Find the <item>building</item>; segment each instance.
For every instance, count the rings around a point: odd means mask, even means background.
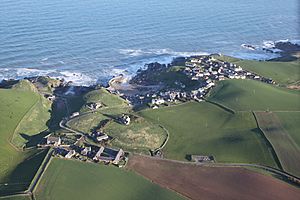
[[[97,102],[93,102],[88,104],[87,103],[87,107],[92,110],[95,110],[101,107],[103,105],[101,103]]]
[[[124,155],[124,151],[121,149],[120,149],[117,154],[114,160],[113,159],[113,164],[118,164],[120,160]]]
[[[47,145],[50,145],[57,146],[61,145],[61,138],[60,137],[50,136],[47,138]]]
[[[94,161],[99,161],[101,159],[101,155],[103,152],[105,148],[102,146],[101,146],[99,150],[98,150],[96,154],[93,158]]]
[[[160,105],[165,103],[165,100],[161,98],[157,98],[159,99],[152,99],[152,104]]]
[[[71,118],[73,118],[77,116],[79,116],[79,112],[74,112],[73,114],[72,112]]]
[[[91,153],[92,148],[91,150],[91,147],[85,147],[81,152],[82,155],[87,156],[90,151]]]
[[[214,162],[214,157],[212,156],[198,155],[191,155],[191,160],[197,162],[203,163],[204,162]]]
[[[126,124],[124,125],[129,125],[131,120],[130,117],[130,116],[123,114],[121,118],[121,123]]]
[[[102,134],[104,135],[100,135],[96,137],[96,140],[99,142],[106,140],[110,139],[108,138],[110,137],[106,134]]]
[[[69,159],[73,157],[76,153],[75,150],[72,150],[68,152],[65,156],[65,158]]]

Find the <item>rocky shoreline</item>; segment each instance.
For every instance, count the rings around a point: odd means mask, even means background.
[[[208,56],[201,56],[179,57],[174,58],[172,62],[168,64],[153,63],[149,63],[137,70],[136,74],[132,77],[128,77],[123,74],[120,74],[112,78],[105,84],[96,84],[88,86],[83,87],[93,89],[103,87],[112,93],[115,93],[127,99],[138,96],[148,94],[154,93],[156,91],[173,90],[178,88],[182,91],[187,89],[184,89],[185,85],[179,81],[173,80],[183,78],[175,76],[179,74],[178,73],[168,71],[174,66],[178,66],[187,67],[186,62],[195,58],[209,58],[213,55],[218,55],[216,54],[212,54]],[[300,45],[292,43],[288,41],[281,41],[270,44],[268,48],[263,48],[264,51],[271,53],[277,53],[281,55],[279,58],[268,60],[271,61],[289,61],[299,59],[300,55]],[[37,76],[35,77],[29,77],[23,78],[33,82],[37,82],[37,80],[44,82],[51,80],[50,83],[47,83],[49,87],[64,88],[68,88],[73,87],[71,81],[65,81],[64,79],[52,78],[48,76]],[[10,79],[8,80],[2,80],[0,83],[0,87],[4,88],[9,86],[19,81],[15,79]],[[250,45],[243,45],[247,48],[255,48]],[[195,84],[195,80],[185,80]],[[167,73],[171,74],[173,73],[174,77],[170,77]],[[184,69],[175,69],[181,71]]]

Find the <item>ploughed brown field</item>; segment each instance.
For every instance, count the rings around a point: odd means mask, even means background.
[[[129,160],[127,167],[130,169],[160,185],[175,191],[191,199],[212,200],[234,200],[256,200],[260,199],[267,200],[300,200],[300,188],[295,187],[277,179],[254,172],[243,168],[233,167],[206,167],[197,165],[187,164],[165,160],[142,156],[134,155]]]

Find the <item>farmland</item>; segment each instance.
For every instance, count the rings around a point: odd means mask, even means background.
[[[257,81],[249,80],[226,80],[218,83],[218,85],[212,90],[210,95],[208,99],[215,102],[222,104],[228,107],[237,111],[247,111],[254,110],[263,111],[267,110],[276,111],[289,111],[300,110],[300,91],[293,90],[277,87]]]
[[[275,179],[270,176],[266,176],[243,168],[235,167],[208,167],[177,162],[140,156],[132,156],[127,167],[132,170],[142,175],[160,185],[174,190],[192,199],[208,199],[212,200],[225,199],[223,200],[236,199],[251,200],[258,199],[271,200],[276,199],[295,200],[300,198],[299,189],[279,180]]]
[[[164,189],[139,176],[132,172],[116,168],[100,165],[64,160],[54,158],[51,162],[43,176],[35,192],[35,198],[38,200],[48,200],[52,199],[59,200],[84,199],[88,196],[89,200],[98,199],[116,199],[130,200],[141,199],[183,199],[174,192]]]
[[[293,139],[283,127],[279,119],[275,113],[267,112],[256,112],[255,114],[259,125],[270,142],[271,142],[284,170],[299,177],[300,173],[300,147],[295,143]]]
[[[115,138],[112,142],[113,145],[120,147],[126,150],[137,152],[145,152],[159,148],[163,143],[167,136],[165,130],[157,125],[151,123],[143,118],[139,117],[130,124],[131,125],[125,126],[117,122],[112,122],[107,125],[104,130],[107,134]]]
[[[85,103],[97,102],[101,102],[102,105],[106,107],[111,108],[118,107],[116,108],[127,107],[127,103],[121,98],[116,95],[113,95],[103,88],[102,89],[96,90],[94,90],[84,95],[83,100],[84,98]],[[82,108],[82,111],[87,110],[82,107]]]
[[[218,59],[231,62],[241,66],[244,69],[254,72],[263,76],[271,78],[277,83],[284,85],[288,85],[293,84],[299,81],[299,74],[300,72],[299,61],[281,62],[274,62],[276,61],[270,62],[272,61],[265,62],[250,60],[243,60],[225,56],[220,56],[222,57],[217,57]]]
[[[21,137],[18,133],[34,133],[26,130],[30,132],[23,132],[19,124],[23,122],[23,120],[27,120],[28,113],[32,113],[32,107],[35,111],[35,106],[39,101],[39,96],[31,89],[29,84],[25,82],[22,82],[12,89],[0,89],[0,113],[1,111],[0,120],[0,170],[0,194],[10,193],[16,190],[24,190],[30,182],[43,158],[42,154],[38,154],[38,150],[30,150],[23,151],[17,148],[22,146],[25,142],[24,140],[18,138],[16,145],[11,143],[12,138],[16,139],[17,137]],[[32,128],[40,129],[39,124]],[[31,127],[30,123],[27,127]]]
[[[184,104],[155,110],[146,110],[138,113],[144,117],[162,125],[170,131],[170,138],[163,150],[164,154],[167,158],[182,160],[186,160],[188,155],[192,154],[209,155],[213,155],[218,162],[235,162],[258,163],[276,167],[276,164],[269,149],[257,127],[254,117],[250,112],[246,112],[233,114],[226,111],[216,106],[209,103],[198,103],[192,102]]]
[[[283,127],[290,135],[295,142],[300,148],[300,129],[299,125],[300,119],[300,112],[276,112],[276,114],[279,118]]]

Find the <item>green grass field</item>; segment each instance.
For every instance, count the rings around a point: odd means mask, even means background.
[[[12,141],[14,145],[20,148],[27,142],[30,137],[48,129],[47,123],[51,116],[50,110],[51,108],[51,102],[46,99],[40,96],[38,100],[35,104],[26,114],[20,122],[18,126],[15,131],[15,133],[13,136]],[[22,133],[23,137],[21,135]]]
[[[112,145],[122,148],[128,151],[141,152],[145,152],[149,153],[149,150],[154,150],[158,148],[162,145],[166,138],[167,134],[164,129],[140,117],[138,119],[134,120],[127,126],[114,121],[110,123],[104,128],[104,132],[113,137]]]
[[[28,115],[39,101],[40,99],[39,95],[35,93],[35,90],[31,88],[32,86],[26,82],[22,82],[12,89],[0,89],[0,130],[0,195],[18,190],[24,190],[30,182],[36,171],[39,165],[35,165],[42,161],[41,156],[33,156],[39,151],[37,150],[23,151],[17,148],[22,146],[25,142],[16,143],[16,147],[12,142],[18,137],[21,137],[16,130],[25,133],[20,129],[19,124],[23,122],[23,120],[28,120]],[[27,123],[28,127],[32,127],[30,123]],[[34,132],[25,132],[29,134]]]
[[[208,99],[214,102],[222,104],[234,110],[239,111],[259,110],[260,111],[270,110],[273,111],[289,111],[300,110],[300,91],[293,90],[277,87],[257,81],[251,80],[226,80],[218,83],[216,87],[212,90]]]
[[[54,158],[51,162],[44,174],[34,193],[37,200],[60,200],[83,199],[87,199],[91,200],[95,199],[108,200],[114,199],[131,200],[149,199],[153,200],[158,199],[183,199],[175,193],[166,189],[164,189],[157,185],[132,172],[113,167],[89,163],[85,163],[69,160],[65,160]]]
[[[154,110],[149,110],[141,111],[140,114],[144,117],[162,125],[170,131],[170,137],[168,142],[163,150],[165,157],[173,159],[185,160],[187,154],[214,155],[217,161],[222,162],[258,163],[272,166],[276,166],[275,162],[270,151],[257,127],[254,117],[250,112],[245,112],[232,114],[210,103],[198,103],[193,102],[180,105]]]
[[[107,119],[110,119],[111,117],[121,115],[122,113],[126,113],[129,111],[128,108],[124,107],[125,108],[119,107],[121,108],[107,108],[96,111],[98,112],[93,112],[87,113],[75,118],[68,121],[67,125],[72,128],[86,133],[91,133],[91,129],[92,130],[99,125],[100,122]]]
[[[295,175],[300,176],[300,148],[287,131],[283,127],[280,120],[276,114],[271,112],[256,112],[255,114],[260,128],[262,129],[266,137],[272,145],[284,170],[290,173]]]
[[[279,83],[285,85],[294,84],[294,83],[299,81],[300,79],[300,68],[299,61],[283,62],[272,62],[270,61],[266,62],[250,60],[243,60],[225,56],[220,56],[222,57],[215,57],[218,58],[218,59],[234,63],[242,67],[243,69],[254,72],[261,75],[266,77],[271,78],[277,83]]]
[[[110,94],[107,90],[102,88],[103,89],[95,90],[94,90],[86,94],[85,94],[83,98],[86,103],[95,102],[99,102],[103,104],[105,106],[109,108],[118,107],[126,107],[128,106],[126,102],[121,98],[116,95]],[[82,111],[88,111],[83,106]]]
[[[299,147],[300,147],[300,124],[299,126],[300,118],[300,112],[276,112],[276,114],[279,118],[283,127],[290,135]]]

